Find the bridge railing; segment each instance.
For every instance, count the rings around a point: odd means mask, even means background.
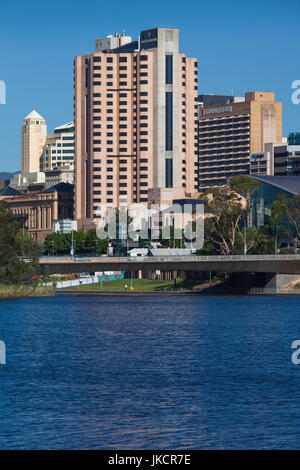
[[[300,254],[275,254],[273,255],[234,255],[194,256],[171,256],[167,257],[149,256],[143,257],[139,256],[135,257],[109,257],[105,256],[95,257],[89,257],[53,256],[41,257],[40,260],[43,263],[52,262],[56,262],[93,263],[112,263],[117,262],[122,263],[129,263],[152,262],[158,261],[162,262],[167,261],[183,261],[187,262],[224,261],[272,261],[276,260],[280,261],[289,260],[300,260]]]

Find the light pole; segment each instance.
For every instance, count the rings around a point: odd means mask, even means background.
[[[244,233],[245,231],[244,236],[244,256],[246,256],[247,252],[247,222],[246,218],[243,218],[244,222]]]
[[[74,251],[75,253],[74,246],[74,233],[72,230],[72,238],[71,245],[70,254],[73,259],[74,256]]]

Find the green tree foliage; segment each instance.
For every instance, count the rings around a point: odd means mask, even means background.
[[[85,237],[85,249],[88,251],[99,254],[102,254],[107,252],[107,242],[106,240],[102,240],[97,237],[96,229],[92,229],[87,232],[87,233]]]
[[[235,178],[234,179],[231,186],[233,191],[245,197],[249,194],[251,194],[255,189],[261,185],[261,183],[260,182],[249,177],[244,175],[242,175]]]
[[[5,284],[15,284],[29,282],[32,276],[39,274],[39,270],[38,259],[41,253],[41,249],[38,243],[31,239],[25,231],[23,232],[18,223],[14,220],[13,215],[7,203],[0,200],[0,283]]]
[[[162,229],[160,229],[159,234],[159,241],[161,246],[165,248],[185,248],[185,244],[183,230],[178,228],[174,227],[174,225],[171,225],[167,227],[164,227],[164,234]],[[165,236],[168,235],[168,238]]]
[[[245,175],[240,175],[234,179],[231,186],[232,190],[244,197],[246,200],[246,208],[247,224],[249,227],[250,223],[251,203],[251,195],[255,189],[257,189],[261,184],[262,183]]]
[[[233,191],[227,188],[211,188],[203,193],[202,197],[207,200],[207,216],[205,220],[205,242],[207,242],[214,247],[217,252],[224,255],[234,254],[241,220],[246,214],[242,204],[242,198]]]
[[[270,254],[274,253],[279,245],[280,237],[284,236],[285,232],[284,228],[281,224],[286,210],[283,203],[279,201],[275,201],[272,207],[270,220],[270,224],[259,229],[249,224],[249,213],[237,191],[241,194],[247,190],[251,191],[255,190],[256,182],[253,186],[249,177],[239,177],[234,180],[238,180],[239,186],[235,185],[235,190],[226,188],[212,188],[207,190],[200,196],[208,201],[206,207],[205,230],[205,244],[199,254],[204,255],[223,254],[221,255],[238,254],[242,254],[246,251],[247,254]],[[244,223],[248,219],[247,225]]]
[[[273,232],[274,242],[274,250],[276,254],[278,247],[278,242],[279,238],[283,236],[287,232],[282,224],[284,220],[286,211],[286,207],[285,204],[278,200],[275,200],[272,205],[271,207],[270,226]]]
[[[295,235],[295,238],[298,244],[300,239],[300,195],[295,195],[291,197],[287,197],[286,195],[282,194],[279,198],[280,203],[284,206],[285,217],[289,223]]]
[[[107,240],[102,240],[98,238],[95,229],[92,229],[85,233],[82,231],[73,231],[73,241],[75,249],[75,254],[102,254],[107,252]],[[57,232],[46,236],[44,248],[49,254],[54,255],[69,255],[71,250],[72,242],[72,233],[65,233]]]

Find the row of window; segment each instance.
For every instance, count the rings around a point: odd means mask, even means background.
[[[114,103],[113,101],[108,101],[106,102],[106,106],[114,106],[112,105],[117,104],[120,106],[126,106],[128,105],[128,101],[123,101],[119,100],[119,101]],[[139,103],[142,104],[148,104],[148,100],[144,99],[140,99]],[[95,106],[101,106],[101,101],[95,101],[94,99],[93,104]],[[135,105],[137,104],[136,100],[135,102],[134,100]]]
[[[248,170],[249,169],[249,165],[238,165],[231,167],[229,170],[229,167],[226,173],[226,171],[222,171],[218,169],[214,170],[214,172],[205,171],[203,174],[200,171],[199,176],[200,178],[205,179],[210,177],[216,173],[217,171],[218,177],[219,177],[228,175],[234,171]]]
[[[225,124],[232,123],[249,121],[249,115],[242,115],[240,116],[234,117],[230,116],[222,118],[206,119],[201,119],[201,121],[200,121],[202,126],[208,126],[221,124]]]
[[[100,56],[94,56],[93,58],[93,62],[102,62],[102,57]],[[111,57],[106,57],[106,62],[109,63],[113,63],[114,61],[113,59],[118,57],[116,56],[112,57],[110,56]],[[123,63],[127,62],[127,57],[125,56],[119,56],[119,62]],[[148,60],[148,56],[146,55],[140,55],[139,57],[140,61],[146,61]],[[137,60],[137,56],[134,56],[134,61],[136,61]],[[88,63],[88,59],[86,59],[86,63]]]
[[[74,154],[74,149],[66,150],[57,150],[53,149],[52,152],[53,154],[57,154],[55,153],[59,154],[64,153],[62,154],[70,153]]]
[[[121,147],[117,150],[121,153],[127,153],[129,150],[126,148]],[[139,151],[144,152],[149,151],[148,147],[141,147],[140,146]],[[93,150],[93,152],[97,152],[100,153],[102,151],[100,147],[94,147]],[[114,151],[113,148],[107,148],[105,151],[109,153],[112,153]],[[112,145],[111,143],[110,145]]]
[[[128,75],[124,73],[120,73],[119,75],[119,79],[127,79]],[[144,77],[148,77],[148,72],[140,72],[139,75],[140,76]],[[93,78],[101,78],[101,73],[94,73],[93,76]],[[114,79],[113,74],[107,74],[106,77],[108,79]],[[136,78],[137,76],[137,74],[134,74],[133,77]],[[185,76],[181,77],[185,79]]]
[[[200,166],[202,163],[203,162],[210,161],[214,161],[218,162],[227,161],[231,159],[235,159],[237,154],[238,153],[226,153],[226,154],[215,156],[216,155],[206,156],[200,155],[199,162]],[[249,159],[249,151],[247,152],[239,152],[238,155],[240,158]]]
[[[118,95],[119,97],[126,98],[128,96],[128,92],[120,92]],[[148,96],[148,92],[146,91],[141,91],[139,94],[139,96]],[[96,93],[93,93],[93,97],[100,97],[102,96],[100,92]],[[113,98],[113,93],[106,93],[106,97],[109,98]],[[137,97],[137,93],[133,93],[133,97]]]

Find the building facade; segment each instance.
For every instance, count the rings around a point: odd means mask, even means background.
[[[197,102],[198,78],[197,61],[179,52],[179,34],[176,28],[157,28],[141,32],[139,41],[131,41],[131,37],[126,37],[121,45],[111,37],[96,41],[96,53],[75,57],[74,63],[75,179],[75,216],[80,226],[99,217],[98,206],[107,204],[115,207],[148,201],[148,189],[153,188],[181,188],[190,193],[197,188]]]
[[[300,133],[291,133],[288,138],[284,140],[280,143],[276,142],[265,144],[265,150],[264,154],[266,159],[270,160],[272,163],[272,170],[270,174],[276,176],[300,176],[300,137]]]
[[[59,220],[53,220],[52,225],[52,232],[70,233],[73,231],[77,231],[77,221],[75,221],[71,219],[63,219]]]
[[[56,169],[48,170],[50,171],[45,171],[45,182],[46,188],[56,185],[63,182],[66,183],[74,184],[74,163],[72,163],[68,165],[65,165]]]
[[[44,172],[53,170],[62,167],[66,165],[74,164],[75,151],[74,144],[75,146],[74,139],[75,139],[74,132],[74,124],[75,123],[71,122],[59,127],[54,129],[54,133],[47,135],[41,158],[40,165],[40,170]]]
[[[47,132],[47,128],[45,120],[42,116],[35,111],[33,111],[28,115],[27,115],[23,121],[21,133],[21,150],[22,172],[23,174],[36,173],[40,172],[40,160],[43,152],[43,148],[46,140]]]
[[[13,213],[15,218],[24,221],[24,226],[27,230],[29,235],[38,242],[43,242],[47,234],[52,233],[52,224],[53,220],[61,219],[72,218],[73,214],[73,186],[63,183],[62,184],[40,191],[33,190],[25,194],[13,188],[4,190],[0,196],[0,200],[5,200],[9,205]]]
[[[258,184],[258,185],[251,195],[251,224],[259,228],[263,227],[266,224],[270,224],[271,209],[272,205],[275,200],[279,200],[281,196],[285,196],[287,198],[300,194],[300,177],[288,176],[274,176],[266,175],[268,176],[252,177]],[[293,229],[286,218],[282,224],[285,228],[289,230],[292,235]]]
[[[10,181],[10,186],[17,188],[25,188],[32,184],[41,183],[45,183],[45,173],[41,172],[37,172],[35,173],[26,173],[28,174],[20,173],[16,173],[12,179]]]
[[[229,178],[244,174],[258,174],[270,171],[269,162],[262,162],[259,155],[264,154],[264,144],[268,142],[281,141],[282,137],[282,103],[275,101],[275,94],[271,92],[256,92],[245,93],[244,101],[240,98],[232,101],[227,96],[224,105],[219,104],[206,107],[200,107],[199,112],[199,190],[213,186],[222,186],[227,184]]]

